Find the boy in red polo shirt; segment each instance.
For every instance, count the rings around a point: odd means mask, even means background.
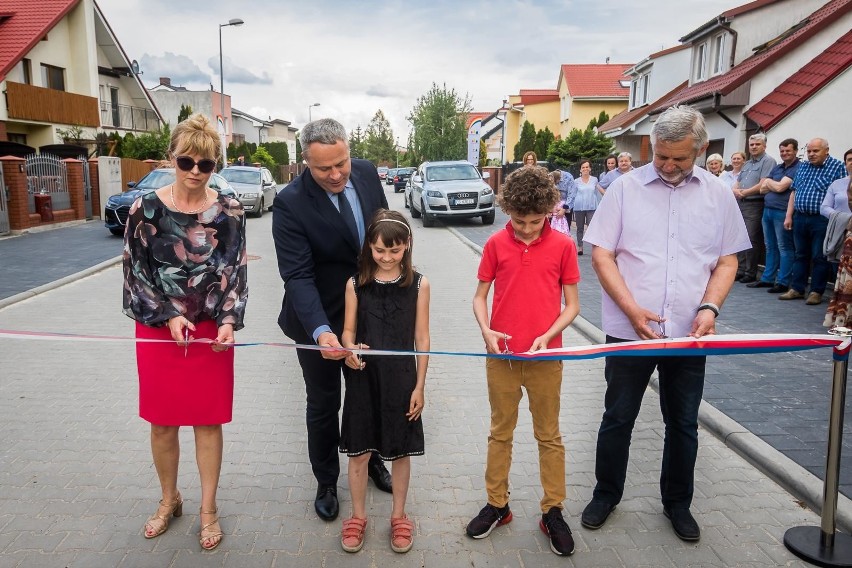
[[[512,218],[504,230],[492,235],[483,249],[473,307],[488,353],[521,352],[562,347],[561,334],[579,313],[577,248],[570,237],[551,229],[547,217],[559,199],[559,193],[545,169],[534,166],[520,168],[508,176],[499,199],[500,208]],[[552,551],[559,555],[570,555],[574,550],[574,542],[569,528],[562,515],[562,502],[565,497],[565,453],[559,428],[560,398],[563,361],[509,360],[488,357],[486,368],[491,417],[485,478],[487,504],[467,526],[467,534],[474,538],[485,538],[496,526],[510,523],[512,516],[509,506],[509,479],[514,431],[523,387],[527,392],[535,437],[538,442],[541,481],[543,489],[541,530],[549,537]],[[492,317],[489,323],[487,298],[493,281],[494,287]]]

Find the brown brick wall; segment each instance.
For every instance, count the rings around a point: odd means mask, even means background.
[[[28,209],[25,159],[8,156],[0,157],[0,165],[3,169],[3,175],[9,198],[7,203],[11,230],[25,230],[31,226]]]
[[[66,164],[67,174],[68,190],[71,204],[71,208],[74,212],[74,219],[85,219],[85,196],[83,180],[83,167],[81,161],[74,159],[66,159],[62,161]]]

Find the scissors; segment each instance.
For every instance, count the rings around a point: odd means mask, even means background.
[[[186,328],[185,326],[185,330],[184,339],[185,337],[184,356],[186,359],[188,350],[189,334],[189,330],[188,325]]]

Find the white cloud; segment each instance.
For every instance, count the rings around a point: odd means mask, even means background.
[[[208,0],[201,11],[198,4],[158,0],[97,0],[129,57],[166,64],[166,51],[180,60],[171,78],[181,77],[187,88],[208,89],[211,81],[218,90],[219,32],[225,61],[225,93],[232,95],[234,107],[265,109],[263,116],[286,119],[298,127],[308,119],[308,106],[316,101],[322,105],[311,109],[312,117],[335,117],[349,128],[366,125],[379,108],[385,113],[396,135],[404,142],[409,128],[406,118],[416,101],[435,82],[469,95],[476,111],[494,111],[505,97],[524,88],[556,88],[561,63],[603,63],[609,56],[612,63],[633,63],[658,50],[676,45],[679,38],[738,2],[713,3],[702,0],[661,0],[644,6],[624,0],[589,2],[585,0],[436,0],[415,3],[402,0],[314,0],[305,3],[256,0],[250,4]],[[218,29],[219,25],[239,16],[246,25]],[[144,78],[160,76],[154,65]],[[200,71],[209,64],[210,74]]]

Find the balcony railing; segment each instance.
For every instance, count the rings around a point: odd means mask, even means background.
[[[96,127],[100,125],[100,118],[98,114],[98,98],[51,89],[7,81],[6,86],[6,94],[9,119],[18,119],[38,121],[57,124]]]
[[[150,109],[125,105],[117,105],[104,101],[100,101],[101,126],[108,128],[111,127],[119,129],[150,132],[160,128],[160,121],[156,113]]]

